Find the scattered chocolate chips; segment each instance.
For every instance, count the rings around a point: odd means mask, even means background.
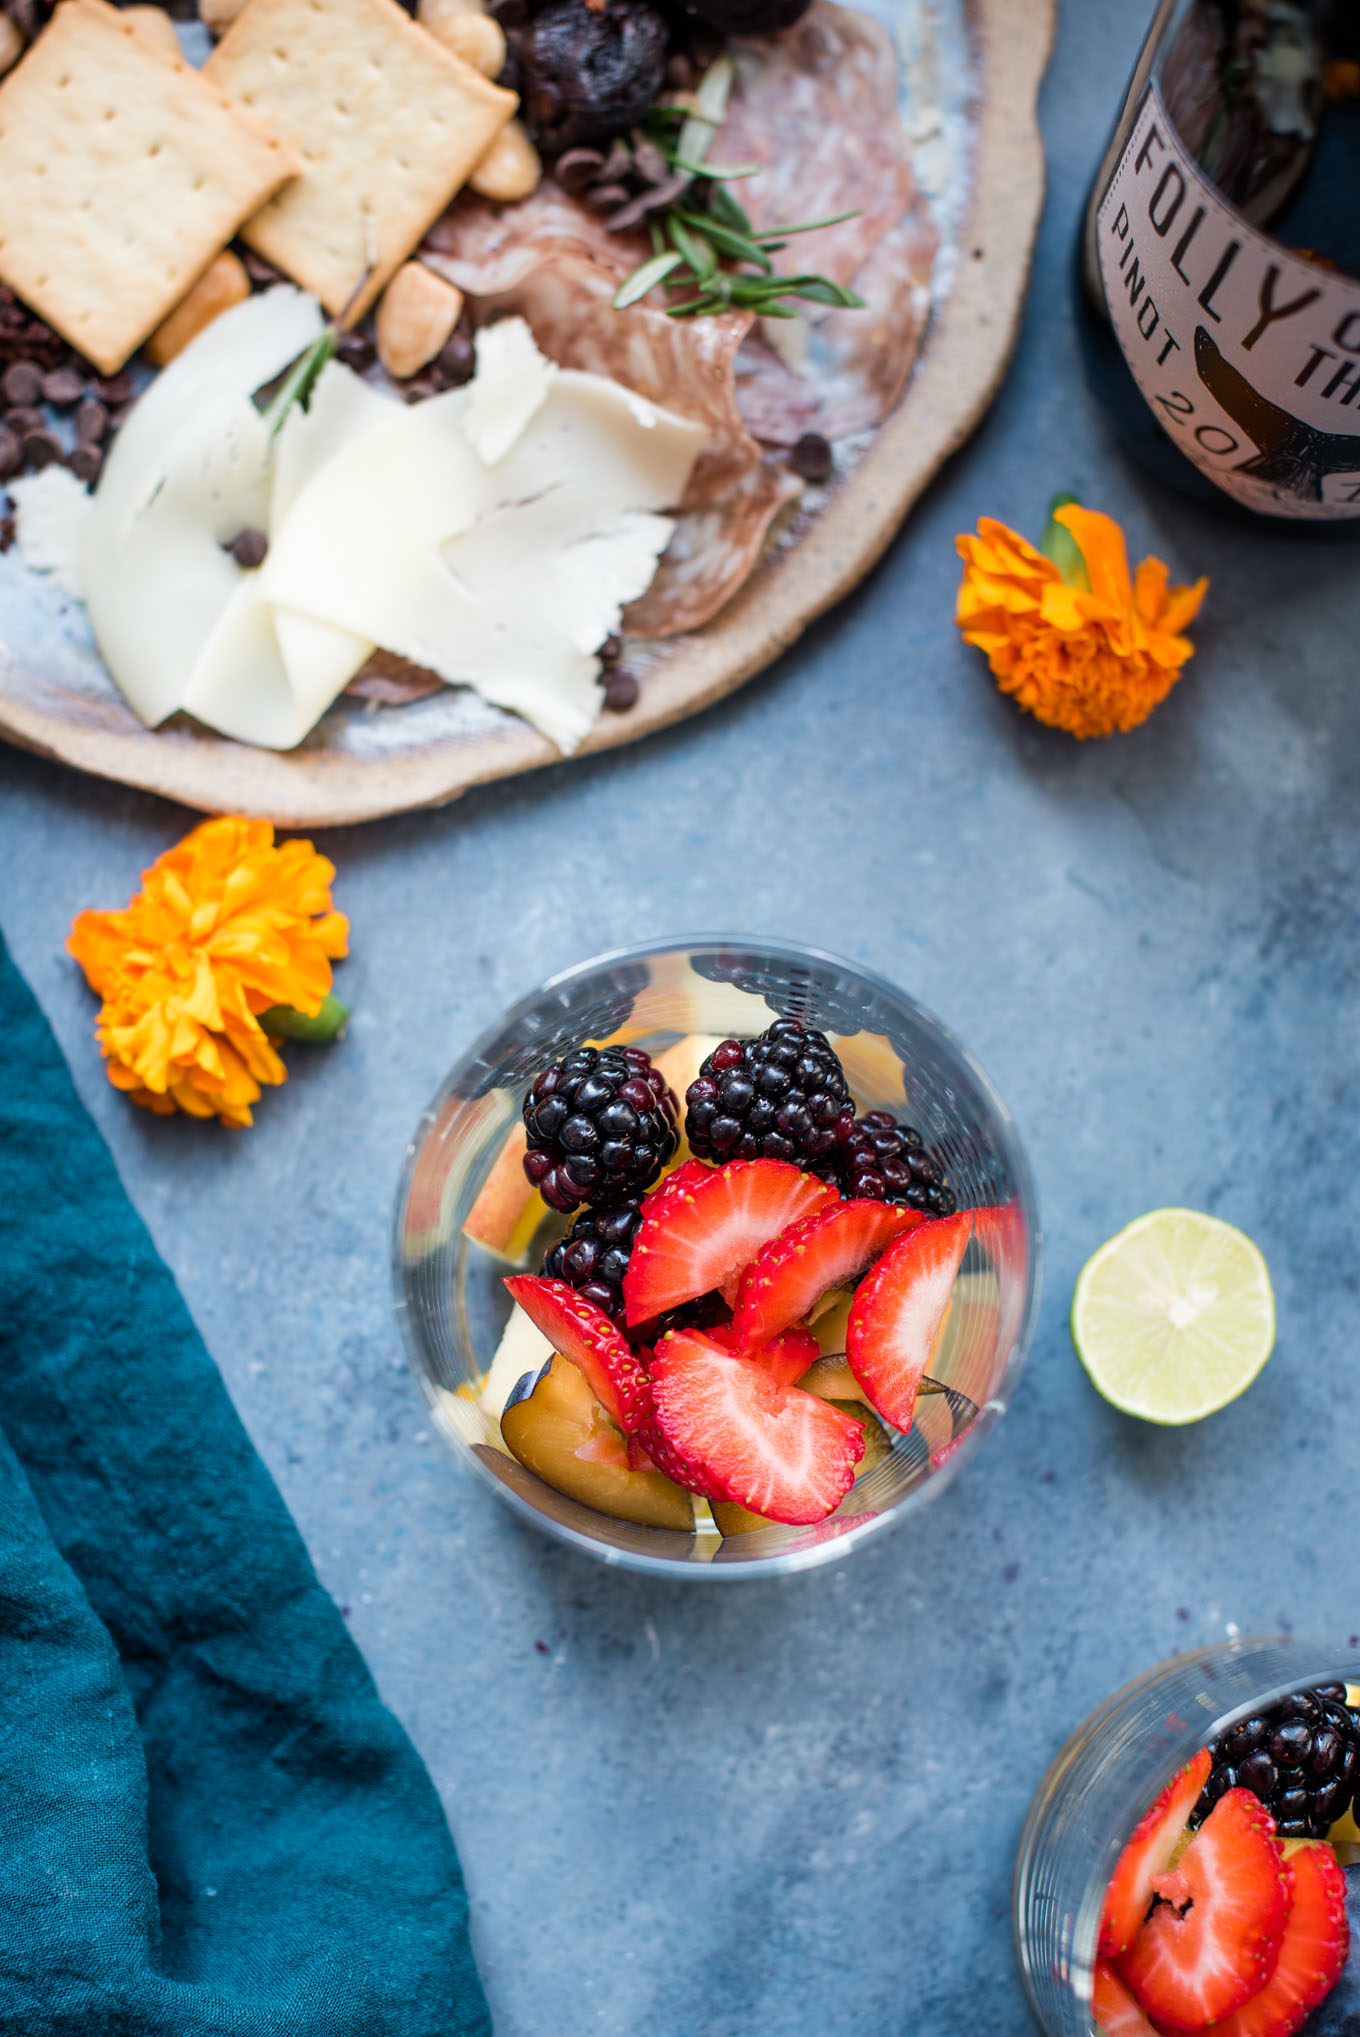
[[[268,539],[259,529],[248,528],[241,531],[227,548],[242,570],[254,570],[262,565],[268,553]]]
[[[566,151],[557,161],[554,167],[554,175],[559,185],[571,195],[578,195],[589,187],[603,170],[605,156],[597,149],[581,147]]]
[[[612,183],[592,186],[583,193],[583,203],[592,212],[606,213],[620,208],[629,202],[630,194],[625,185]]]
[[[373,365],[376,355],[376,347],[371,331],[361,328],[343,333],[336,342],[336,355],[341,362],[356,373],[362,374]]]
[[[74,424],[77,442],[81,444],[96,445],[102,441],[109,429],[109,416],[105,407],[95,396],[85,396],[75,412]]]
[[[0,379],[0,392],[8,406],[34,406],[42,400],[43,374],[32,360],[20,359],[9,363]]]
[[[831,476],[834,464],[831,446],[820,433],[803,434],[789,452],[786,464],[800,477],[812,483],[823,483]]]
[[[259,288],[266,288],[283,281],[282,272],[251,248],[241,245],[234,249],[242,262],[253,285]]]
[[[41,389],[43,400],[57,409],[68,409],[80,401],[85,393],[86,379],[69,366],[50,371],[42,378]]]
[[[134,378],[129,370],[125,369],[111,377],[93,377],[91,385],[94,391],[107,405],[126,405],[133,399],[135,391]]]
[[[616,663],[622,653],[623,641],[620,635],[615,633],[608,636],[599,646],[597,654],[605,665]]]
[[[16,523],[13,515],[0,515],[0,554],[7,552],[16,540]]]
[[[21,463],[21,446],[18,436],[6,426],[0,425],[0,482],[7,480],[17,474]]]
[[[455,331],[431,365],[437,373],[443,387],[460,387],[469,380],[474,372],[476,361],[474,341],[468,331],[461,329]]]
[[[40,471],[61,458],[62,448],[59,439],[52,433],[43,428],[28,433],[21,441],[21,453],[24,464],[35,472]]]
[[[42,408],[36,404],[23,404],[12,407],[4,413],[4,424],[22,440],[28,433],[44,429],[46,421]]]
[[[79,480],[91,486],[97,479],[102,467],[103,455],[101,448],[96,445],[81,442],[74,447],[65,455],[65,465]]]
[[[604,706],[607,711],[618,713],[625,712],[634,706],[639,696],[639,683],[632,673],[617,667],[601,675],[604,692]]]

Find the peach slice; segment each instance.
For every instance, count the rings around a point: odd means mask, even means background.
[[[626,1440],[601,1404],[596,1400],[576,1365],[556,1354],[535,1379],[522,1381],[501,1415],[501,1434],[512,1455],[525,1467],[561,1493],[605,1515],[644,1525],[692,1533],[694,1522],[692,1497],[658,1470],[630,1468]]]

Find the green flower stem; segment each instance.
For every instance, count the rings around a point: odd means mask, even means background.
[[[1060,493],[1054,496],[1049,506],[1049,518],[1038,548],[1058,569],[1065,584],[1080,591],[1090,591],[1090,580],[1082,553],[1072,533],[1056,520],[1056,512],[1063,507],[1077,503],[1078,498],[1070,493]]]
[[[342,1036],[351,1015],[350,1009],[332,993],[327,992],[318,1013],[309,1016],[288,1005],[276,1005],[259,1014],[259,1024],[266,1034],[276,1038],[325,1043],[333,1042]]]

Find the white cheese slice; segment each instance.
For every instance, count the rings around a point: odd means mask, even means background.
[[[302,740],[373,651],[373,640],[311,617],[276,608],[262,593],[260,575],[242,575],[243,583],[194,665],[181,705],[219,732],[264,747],[289,750]],[[318,380],[307,410],[291,409],[274,441],[268,514],[261,527],[272,532],[283,526],[295,501],[341,449],[404,407],[369,387],[342,364],[331,361]]]
[[[270,443],[250,394],[280,375],[323,328],[317,302],[287,285],[246,300],[214,321],[158,376],[134,407],[114,440],[85,529],[79,572],[92,626],[110,671],[139,715],[153,726],[184,704],[195,666],[220,618],[246,578],[224,546],[245,527],[268,528]]]
[[[469,390],[464,427],[467,436],[485,466],[495,466],[520,438],[532,418],[538,413],[558,370],[539,350],[524,319],[510,317],[481,330],[476,339],[476,373]]]
[[[702,426],[659,409],[604,377],[559,370],[515,444],[489,469],[470,443],[466,427],[473,389],[453,391],[404,411],[343,450],[301,495],[272,545],[262,574],[263,592],[279,605],[368,638],[529,718],[564,752],[575,748],[599,712],[595,648],[617,626],[623,605],[646,589],[673,525],[657,512],[678,502],[706,435]]]
[[[85,526],[94,503],[86,487],[67,468],[53,464],[32,475],[12,480],[6,485],[16,513],[16,533],[22,561],[27,569],[48,575],[65,593],[81,598],[80,556]]]
[[[177,415],[174,446],[166,448],[158,482],[149,480],[152,464],[109,497],[100,491],[86,529],[80,570],[91,623],[106,663],[137,713],[153,727],[186,702],[195,666],[225,610],[246,578],[226,547],[243,528],[265,528],[268,513],[269,449],[267,429],[247,395],[229,390],[203,390],[190,414]]]

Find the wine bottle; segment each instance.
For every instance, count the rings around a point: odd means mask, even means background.
[[[1077,250],[1077,290],[1088,379],[1128,448],[1165,478],[1221,504],[1226,496],[1259,516],[1360,528],[1360,0],[1161,0],[1086,209]]]

